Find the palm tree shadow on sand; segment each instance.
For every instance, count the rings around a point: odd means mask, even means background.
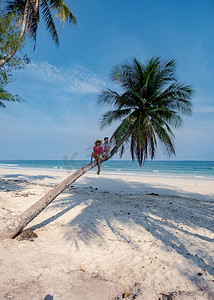
[[[134,238],[129,235],[122,227],[128,225],[133,226],[137,225],[140,235],[147,231],[168,249],[174,249],[178,254],[191,261],[196,265],[214,276],[214,269],[208,262],[212,262],[212,257],[206,257],[206,263],[200,255],[201,251],[201,244],[205,245],[214,242],[214,239],[204,235],[198,234],[187,229],[200,227],[211,231],[213,227],[213,218],[214,202],[209,201],[205,201],[200,205],[201,201],[194,198],[190,192],[187,197],[178,197],[179,201],[173,201],[177,196],[166,196],[174,193],[172,189],[159,189],[159,194],[154,193],[124,194],[110,193],[107,191],[100,191],[90,187],[93,183],[89,177],[84,183],[91,188],[80,188],[74,189],[72,196],[69,192],[64,192],[67,196],[55,201],[49,209],[59,208],[63,208],[60,212],[48,219],[30,228],[33,230],[45,226],[66,214],[70,213],[74,210],[79,209],[79,213],[65,224],[65,239],[75,244],[77,248],[80,241],[88,244],[95,238],[100,240],[104,244],[108,242],[104,235],[106,231],[110,231],[114,235],[116,241],[124,242],[130,244],[136,251],[140,251],[138,241],[138,237]],[[124,187],[130,186],[126,181],[120,180],[105,179],[107,188],[116,183]],[[191,237],[198,239],[198,245],[194,245],[194,253],[190,251],[190,247],[185,242],[187,236],[191,241]],[[150,188],[147,184],[139,184],[138,189],[144,191]],[[184,229],[182,225],[186,225],[186,229]],[[204,209],[201,210],[202,204]]]

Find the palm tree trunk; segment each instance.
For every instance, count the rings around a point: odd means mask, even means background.
[[[50,191],[38,201],[25,211],[8,225],[0,231],[0,239],[11,238],[15,237],[21,230],[25,227],[42,211],[61,193],[80,177],[88,171],[93,168],[97,165],[97,161],[88,164],[78,170],[72,174],[54,188]]]
[[[7,55],[7,56],[0,60],[0,67],[1,67],[11,59],[16,53],[18,49],[24,35],[27,23],[28,18],[29,2],[28,0],[26,3],[26,4],[23,16],[23,18],[19,35],[17,43],[17,46],[11,49],[11,50]]]
[[[38,201],[25,211],[8,225],[0,231],[0,240],[8,238],[14,238],[24,228],[41,212],[61,193],[66,189],[74,182],[88,171],[93,168],[97,165],[97,161],[88,164],[78,170],[72,174],[54,188],[50,191]],[[111,154],[105,161],[111,158],[117,151],[127,137],[122,140],[112,149]]]

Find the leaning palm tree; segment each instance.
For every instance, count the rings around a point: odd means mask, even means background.
[[[121,92],[109,90],[103,91],[99,97],[99,102],[112,105],[115,109],[108,112],[102,117],[101,124],[102,127],[110,124],[114,121],[120,120],[120,124],[114,132],[111,139],[114,144],[110,158],[118,151],[123,155],[126,145],[130,145],[131,154],[133,159],[137,159],[140,165],[149,158],[154,159],[158,141],[163,145],[168,154],[175,154],[175,150],[173,144],[174,136],[172,128],[176,128],[182,125],[182,121],[181,114],[190,115],[192,110],[191,97],[193,92],[191,87],[178,82],[175,75],[175,60],[170,60],[165,62],[158,58],[152,58],[145,65],[134,59],[133,62],[117,66],[112,70],[111,75],[112,80],[119,84]],[[8,225],[0,231],[0,238],[14,237],[62,192],[81,176],[97,165],[96,161],[85,166],[78,170],[63,181],[32,206],[15,219]]]
[[[7,14],[13,14],[15,13],[17,21],[17,26],[19,26],[20,30],[18,42],[16,47],[12,47],[10,52],[7,55],[7,56],[0,59],[0,67],[6,63],[14,56],[17,51],[22,40],[25,34],[29,35],[36,43],[36,37],[38,26],[39,21],[42,14],[46,27],[52,38],[54,42],[58,45],[59,43],[58,33],[57,32],[52,13],[55,12],[55,16],[62,22],[68,21],[70,23],[76,24],[76,20],[74,16],[66,4],[64,0],[11,0],[6,2],[6,10]]]

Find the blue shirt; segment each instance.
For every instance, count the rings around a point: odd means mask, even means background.
[[[106,149],[108,148],[111,147],[111,144],[110,143],[107,143],[107,144],[103,143],[101,146],[102,146],[103,149],[103,151],[105,155],[106,150],[105,150],[105,145],[106,145]],[[110,151],[109,151],[108,156],[110,156]],[[110,149],[109,150],[110,150]]]

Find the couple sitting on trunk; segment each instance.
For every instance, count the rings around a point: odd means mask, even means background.
[[[91,155],[91,163],[93,159],[94,158],[98,163],[98,168],[97,175],[101,174],[100,173],[101,160],[102,161],[103,161],[108,157],[110,156],[110,148],[111,146],[108,140],[108,137],[106,137],[105,136],[104,141],[103,145],[101,140],[97,140],[94,142],[95,146],[94,145],[93,151]],[[101,157],[102,155],[102,159]]]

